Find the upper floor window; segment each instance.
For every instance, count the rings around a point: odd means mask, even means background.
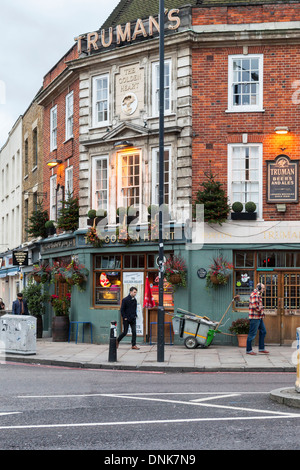
[[[159,62],[157,62],[152,64],[152,112],[155,116],[159,115],[159,95],[160,83]],[[164,113],[167,114],[171,112],[171,60],[166,60],[164,65]]]
[[[93,78],[93,126],[107,125],[109,121],[109,74],[104,74],[106,75],[101,75]]]
[[[53,175],[50,179],[50,220],[56,220],[57,216],[57,210],[56,212],[57,204],[57,193],[56,189],[57,183],[57,175]]]
[[[108,211],[108,189],[109,185],[108,180],[108,156],[102,156],[100,157],[95,157],[93,160],[92,173],[93,177],[92,182],[92,207],[96,210],[102,209]]]
[[[38,163],[38,138],[37,129],[36,127],[33,131],[32,135],[33,141],[33,168],[37,167]]]
[[[73,166],[70,166],[66,168],[65,173],[65,196],[66,200],[70,199],[72,197],[73,193]]]
[[[159,205],[159,149],[155,148],[152,153],[152,204]],[[164,204],[169,205],[171,202],[170,196],[171,172],[171,148],[167,147],[164,150]]]
[[[52,108],[50,112],[50,151],[55,150],[57,147],[57,106],[56,106]]]
[[[141,158],[140,152],[136,151],[135,152],[123,153],[119,153],[119,165],[120,171],[119,175],[118,188],[119,188],[118,197],[119,207],[128,207],[132,206],[139,207],[141,203],[141,166],[140,162]]]
[[[66,97],[66,140],[70,139],[73,135],[73,121],[74,101],[74,95],[72,90]]]
[[[229,145],[228,166],[228,193],[230,204],[238,201],[245,205],[247,202],[251,201],[256,204],[256,210],[259,217],[262,217],[262,145],[260,144],[243,145],[231,144]]]
[[[228,102],[228,111],[236,111],[240,112],[245,111],[263,111],[263,55],[242,55],[240,56],[229,56],[229,79]]]

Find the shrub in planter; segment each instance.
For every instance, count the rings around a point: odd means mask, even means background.
[[[50,220],[45,223],[45,227],[47,232],[48,237],[50,235],[54,235],[56,233],[56,229],[54,223],[54,221]]]
[[[245,208],[246,212],[250,213],[254,213],[256,209],[256,204],[254,202],[250,201],[245,204]]]
[[[232,210],[237,213],[239,213],[243,211],[243,205],[242,203],[237,201],[232,204]]]
[[[44,290],[42,284],[38,284],[34,283],[33,279],[29,277],[29,281],[27,285],[23,290],[23,296],[26,298],[30,315],[36,317],[37,321],[37,338],[42,338],[43,327],[42,316],[45,312],[45,302],[49,299],[49,295]]]

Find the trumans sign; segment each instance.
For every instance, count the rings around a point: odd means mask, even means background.
[[[293,203],[298,202],[299,183],[298,182],[298,174],[299,160],[292,160],[287,156],[282,154],[277,156],[274,161],[267,161],[267,173],[268,177],[267,192],[267,203]]]

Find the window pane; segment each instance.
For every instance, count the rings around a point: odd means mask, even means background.
[[[121,273],[116,271],[106,271],[101,273],[95,271],[95,305],[109,304],[110,305],[119,305],[121,298]]]

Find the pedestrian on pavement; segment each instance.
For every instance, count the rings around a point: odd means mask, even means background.
[[[121,308],[121,313],[123,321],[123,332],[119,336],[117,340],[117,347],[122,339],[127,335],[129,326],[131,327],[132,335],[132,339],[131,341],[132,345],[132,349],[138,350],[140,348],[136,346],[136,329],[137,307],[137,299],[136,301],[137,287],[130,287],[129,295],[125,297],[122,301]]]
[[[12,314],[15,315],[29,315],[27,303],[26,299],[23,299],[23,295],[22,293],[18,293],[17,296],[17,300],[14,301],[12,307]]]
[[[5,310],[5,305],[2,298],[0,298],[0,310]]]
[[[265,348],[264,340],[266,335],[266,329],[263,321],[264,315],[265,317],[262,299],[262,295],[265,290],[265,284],[258,283],[255,290],[251,293],[250,297],[249,306],[249,316],[250,324],[249,333],[247,338],[246,353],[252,355],[257,355],[252,349],[252,342],[256,336],[258,330],[259,332],[259,353],[266,354],[270,353]]]

